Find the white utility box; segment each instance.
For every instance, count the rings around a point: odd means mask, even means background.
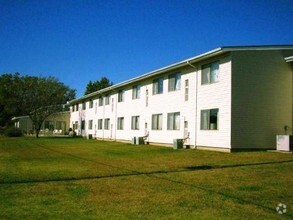
[[[277,145],[277,150],[282,151],[293,151],[293,136],[291,135],[277,135],[276,139]]]

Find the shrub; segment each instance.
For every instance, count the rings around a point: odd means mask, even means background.
[[[9,137],[19,137],[23,136],[23,134],[21,130],[12,126],[11,127],[7,127],[5,130],[5,135]]]

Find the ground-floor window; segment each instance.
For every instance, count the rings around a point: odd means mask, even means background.
[[[131,127],[132,130],[139,130],[139,116],[132,116]]]
[[[88,129],[91,130],[92,130],[93,124],[93,120],[89,120],[88,125]]]
[[[81,123],[81,129],[84,130],[85,128],[85,120],[82,120]]]
[[[219,109],[210,109],[208,110],[201,110],[201,130],[217,130],[218,128],[218,115]]]
[[[110,128],[110,119],[108,118],[107,117],[104,121],[104,128],[105,130],[109,130]]]
[[[124,117],[118,117],[117,129],[119,130],[123,130],[124,128]]]
[[[98,130],[101,130],[102,129],[103,119],[98,119]]]
[[[173,113],[168,113],[167,124],[167,129],[170,130],[180,130],[180,112],[175,112]]]
[[[162,130],[162,114],[153,114],[152,117],[152,130]]]

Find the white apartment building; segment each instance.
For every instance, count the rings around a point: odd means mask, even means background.
[[[276,134],[283,134],[285,125],[292,127],[292,96],[293,92],[292,83],[293,45],[280,46],[258,46],[222,47],[177,63],[164,67],[129,80],[73,100],[69,102],[71,111],[70,124],[76,133],[86,137],[90,135],[94,138],[122,141],[131,141],[134,136],[145,137],[149,143],[172,145],[174,139],[184,139],[184,144],[199,149],[221,150],[230,152],[235,150],[268,149],[275,149]]]

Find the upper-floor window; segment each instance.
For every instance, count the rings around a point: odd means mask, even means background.
[[[109,105],[110,103],[110,97],[111,96],[107,95],[105,97],[105,105]]]
[[[139,130],[139,116],[132,116],[131,127],[132,130]]]
[[[93,100],[90,100],[89,103],[89,108],[93,108]]]
[[[123,102],[124,100],[125,91],[123,90],[119,90],[118,93],[118,102]]]
[[[117,124],[117,130],[123,130],[124,128],[124,117],[118,117]]]
[[[176,112],[172,113],[168,113],[167,124],[167,129],[170,130],[179,130],[180,128],[180,112]]]
[[[153,114],[152,117],[152,130],[162,130],[162,116],[164,115],[160,114]]]
[[[160,94],[164,93],[163,92],[163,78],[159,78],[154,80],[153,81],[153,95]]]
[[[86,108],[86,103],[84,101],[82,104],[82,110],[85,110]]]
[[[77,102],[76,107],[76,111],[80,110],[79,109],[79,104]]]
[[[204,65],[202,66],[201,79],[201,84],[207,84],[214,83],[219,81],[219,62],[217,61],[206,65]]]
[[[103,106],[103,97],[101,97],[103,96],[99,97],[98,102],[99,106]]]
[[[75,110],[75,105],[72,105],[71,107],[71,111],[74,112]]]
[[[180,73],[177,73],[169,75],[168,80],[169,80],[168,85],[169,88],[168,89],[169,92],[172,91],[180,90],[181,79],[181,75]]]
[[[133,85],[132,92],[132,99],[139,99],[140,97],[140,86],[139,85],[135,85],[134,87]]]
[[[217,130],[218,128],[218,115],[219,109],[210,109],[208,110],[201,110],[201,130]]]

